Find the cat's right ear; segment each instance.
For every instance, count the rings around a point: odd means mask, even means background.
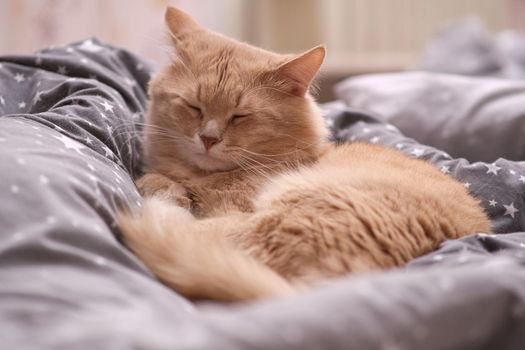
[[[201,29],[201,27],[191,16],[184,12],[174,7],[168,6],[165,15],[165,22],[168,28],[171,37],[175,43],[179,42],[179,41],[184,39],[184,37],[193,32],[197,30]]]
[[[319,70],[325,57],[326,50],[324,45],[320,45],[300,55],[280,66],[276,72],[278,76],[282,78],[290,84],[290,93],[297,96],[303,97],[306,93]]]

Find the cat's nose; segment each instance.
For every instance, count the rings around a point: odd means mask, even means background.
[[[201,139],[206,150],[209,150],[212,146],[216,144],[221,141],[218,138],[204,135],[200,135],[200,139]]]

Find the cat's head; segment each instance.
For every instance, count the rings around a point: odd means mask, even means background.
[[[325,47],[318,46],[300,55],[279,55],[245,44],[210,31],[197,24],[190,16],[177,9],[169,7],[165,17],[171,41],[175,49],[171,63],[157,74],[150,84],[150,109],[148,115],[146,134],[147,161],[154,167],[159,163],[181,162],[190,167],[210,172],[230,170],[239,167],[248,167],[263,163],[271,163],[315,158],[327,132],[317,106],[308,92],[325,56]]]

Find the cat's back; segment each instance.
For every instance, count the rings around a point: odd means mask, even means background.
[[[327,144],[323,153],[315,165],[282,175],[263,188],[255,202],[257,208],[282,206],[286,207],[293,203],[315,203],[314,208],[333,207],[343,207],[357,215],[367,216],[359,219],[367,220],[371,217],[378,218],[378,225],[388,225],[391,220],[400,220],[404,226],[415,220],[420,225],[428,225],[427,230],[448,228],[452,238],[466,233],[490,231],[490,223],[478,200],[469,194],[468,190],[460,182],[445,174],[427,162],[409,157],[396,150],[380,146],[360,143],[342,144],[344,145]],[[343,209],[340,215],[346,215]]]

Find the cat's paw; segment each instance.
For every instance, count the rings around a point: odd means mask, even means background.
[[[146,198],[154,197],[175,202],[180,206],[187,209],[191,209],[191,200],[188,198],[186,189],[180,184],[173,181],[164,175],[153,173],[148,173],[139,179],[136,184],[142,196]]]

